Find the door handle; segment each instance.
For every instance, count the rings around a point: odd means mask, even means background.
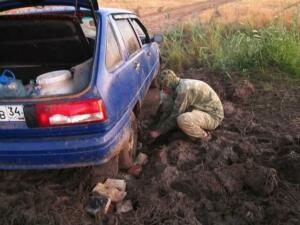
[[[138,62],[135,62],[134,64],[134,68],[137,70],[139,70],[141,66],[142,65]]]

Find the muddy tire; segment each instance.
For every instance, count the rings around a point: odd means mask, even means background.
[[[103,181],[108,177],[115,177],[118,175],[119,169],[119,162],[118,164],[119,158],[120,157],[116,156],[109,161],[101,165],[94,166],[92,169],[92,172],[95,177],[97,177],[99,183]]]
[[[120,152],[119,157],[119,168],[122,169],[128,169],[133,166],[134,161],[137,153],[137,148],[138,130],[138,126],[136,117],[134,113],[131,113],[130,122],[130,131],[129,142],[124,149]]]
[[[152,82],[150,86],[151,89],[155,89],[160,87],[159,86],[158,80],[156,77]]]

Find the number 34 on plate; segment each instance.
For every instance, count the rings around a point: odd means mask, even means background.
[[[25,121],[23,109],[23,106],[21,105],[7,105],[3,106],[0,106],[0,122],[5,121]]]

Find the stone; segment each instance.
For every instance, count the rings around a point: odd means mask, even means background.
[[[94,195],[90,197],[87,205],[85,209],[88,214],[95,217],[99,214],[99,215],[103,214],[107,214],[111,206],[111,199],[106,196],[102,195]]]
[[[121,191],[114,187],[106,186],[106,185],[102,183],[99,183],[94,187],[93,192],[93,193],[97,193],[97,194],[105,196],[111,199],[112,202],[121,202],[126,197],[127,193],[125,191]]]
[[[110,178],[106,180],[104,184],[105,186],[117,188],[120,191],[125,191],[126,189],[126,184],[125,180],[119,179],[110,179]]]
[[[148,157],[147,155],[143,153],[139,153],[134,163],[134,164],[144,166],[142,165],[146,165],[148,162]]]
[[[116,205],[118,215],[119,214],[126,213],[132,211],[133,209],[132,202],[131,200],[128,200],[121,202]]]
[[[129,175],[131,175],[135,177],[139,177],[141,174],[142,170],[142,166],[140,165],[135,165],[133,166],[127,171]]]

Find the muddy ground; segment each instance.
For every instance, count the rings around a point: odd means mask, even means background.
[[[224,103],[226,118],[220,127],[212,133],[213,139],[208,142],[193,142],[177,130],[161,138],[151,145],[147,144],[144,138],[152,122],[158,97],[158,90],[151,90],[147,98],[140,116],[140,150],[150,155],[150,162],[146,165],[140,178],[131,178],[123,174],[118,175],[127,179],[128,199],[133,200],[134,210],[121,216],[113,212],[105,218],[95,219],[86,214],[84,209],[91,190],[99,178],[95,176],[90,168],[41,172],[0,172],[0,225],[75,225],[112,224],[131,225],[139,224],[156,225],[211,224],[240,225],[247,224],[284,225],[300,224],[300,81],[290,81],[272,80],[251,82],[233,79],[227,79],[211,74],[205,74],[200,70],[190,70],[185,73],[185,77],[205,80],[217,91]]]

